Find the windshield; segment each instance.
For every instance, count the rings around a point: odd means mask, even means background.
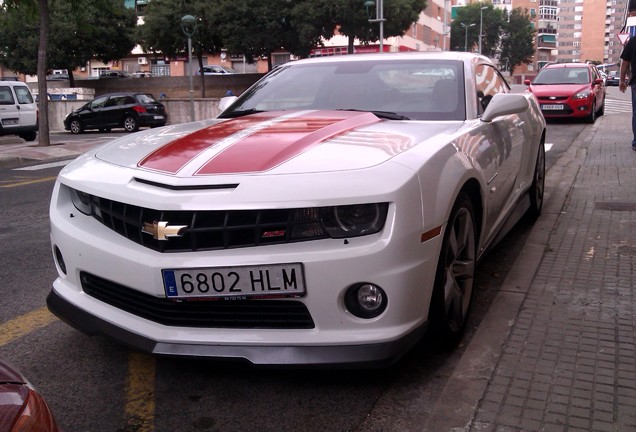
[[[220,117],[231,117],[254,112],[288,110],[348,110],[371,111],[384,118],[427,120],[465,120],[465,104],[462,63],[457,60],[415,60],[377,61],[337,61],[325,63],[303,64],[288,63],[273,70],[245,93],[227,110]]]
[[[559,67],[557,68],[545,68],[541,70],[533,82],[534,85],[541,84],[539,85],[548,84],[585,84],[590,83],[590,78],[589,69],[585,67],[575,68],[577,67]]]

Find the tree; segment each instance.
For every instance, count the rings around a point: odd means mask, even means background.
[[[187,55],[187,37],[183,30],[181,19],[186,15],[193,15],[196,19],[196,23],[190,31],[193,51],[197,60],[198,70],[203,69],[203,54],[208,53],[212,54],[220,50],[221,42],[215,19],[218,12],[215,4],[205,0],[193,0],[176,3],[172,0],[153,0],[147,6],[143,25],[139,27],[139,42],[146,52],[158,54],[172,58]],[[201,74],[201,97],[205,97],[205,75]]]
[[[41,20],[45,18],[51,23],[47,38],[48,46],[45,65],[46,72],[52,69],[68,69],[70,84],[74,85],[72,71],[78,67],[82,67],[93,58],[106,62],[127,56],[135,45],[134,39],[136,23],[136,18],[134,12],[124,7],[120,0],[94,0],[90,2],[83,2],[75,0],[49,0],[45,3],[39,0],[40,15],[46,10],[46,18],[34,13],[25,13],[23,6],[32,2],[16,2],[17,7],[7,7],[0,16],[0,43],[7,49],[0,52],[0,63],[12,70],[32,76],[37,72],[38,46],[38,38],[43,38],[43,32],[40,32]]]
[[[482,24],[482,54],[492,58],[496,56],[502,32],[505,24],[505,12],[499,8],[494,8],[492,4],[479,2],[480,3],[473,3],[457,9],[457,17],[451,25],[451,49],[455,51],[464,51],[465,43],[469,47],[479,46],[479,37],[480,17]],[[476,24],[467,30],[461,24],[469,25]],[[480,9],[486,7],[483,11]]]
[[[504,27],[501,42],[501,48],[499,60],[502,70],[509,70],[512,76],[516,67],[522,64],[530,62],[534,54],[534,42],[536,31],[533,27],[527,9],[516,8],[512,10]]]
[[[349,38],[349,53],[353,53],[353,46],[355,38],[364,43],[368,43],[379,39],[379,23],[368,22],[371,18],[375,20],[376,14],[375,6],[365,9],[364,3],[359,0],[345,0],[338,2],[331,2],[331,12],[333,22],[338,25],[338,31]],[[426,8],[427,0],[391,0],[384,3],[383,16],[385,20],[383,24],[384,37],[403,36],[405,32],[412,24],[418,20],[419,14]]]

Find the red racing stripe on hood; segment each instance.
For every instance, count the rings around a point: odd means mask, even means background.
[[[225,121],[209,127],[200,130],[171,142],[159,148],[144,158],[138,165],[139,167],[168,173],[175,174],[189,162],[205,150],[213,146],[222,139],[241,131],[256,123],[268,120],[276,116],[271,113],[263,113],[241,118]]]
[[[224,150],[208,161],[196,174],[201,175],[258,172],[266,171],[279,165],[310,148],[338,135],[345,133],[356,128],[380,121],[375,115],[368,113],[350,112],[346,111],[338,112],[315,112],[310,115],[291,118],[283,121],[249,136]]]
[[[265,171],[281,164],[315,145],[356,128],[378,122],[378,118],[370,113],[331,111],[315,112],[291,117],[289,112],[269,112],[226,121],[202,130],[175,141],[152,153],[140,163],[141,167],[175,174],[189,163],[193,163],[196,158],[201,158],[200,166],[194,165],[193,169],[196,175],[203,175],[257,172]],[[256,130],[239,139],[207,157],[205,152],[223,139],[244,131],[252,126]],[[259,129],[259,125],[267,121],[272,122]],[[283,115],[290,117],[282,119]]]

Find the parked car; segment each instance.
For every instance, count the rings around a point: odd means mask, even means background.
[[[619,72],[615,71],[611,72],[609,72],[609,73],[606,80],[606,85],[609,86],[619,86],[620,82],[620,76]]]
[[[203,75],[218,75],[235,74],[238,72],[228,67],[213,65],[203,66],[202,70],[199,70],[196,73],[196,75],[201,75],[201,71],[203,71]]]
[[[18,369],[5,360],[0,359],[0,431],[12,432],[16,431],[61,432],[49,407],[44,399],[33,387]]]
[[[107,70],[105,71],[101,71],[99,77],[101,79],[108,79],[127,78],[131,78],[134,76],[130,73],[125,71],[117,70]]]
[[[11,135],[16,135],[27,141],[33,141],[37,138],[38,122],[38,107],[29,88],[25,83],[15,80],[8,80],[6,81],[0,81],[0,136]]]
[[[416,343],[429,325],[449,347],[460,342],[475,285],[476,263],[524,213],[534,218],[542,211],[545,164],[545,122],[533,93],[511,93],[508,83],[487,57],[457,52],[420,52],[323,57],[286,63],[262,78],[243,94],[223,101],[228,106],[218,118],[137,133],[95,150],[70,163],[58,175],[50,207],[51,237],[58,276],[46,300],[50,311],[88,334],[101,334],[154,354],[242,359],[257,364],[348,365],[382,365],[396,360]]]
[[[597,116],[604,114],[606,87],[595,65],[583,63],[558,63],[548,65],[542,68],[533,81],[526,80],[525,84],[529,86],[528,90],[536,96],[540,104],[543,115],[547,118],[583,118],[590,123],[594,123]]]
[[[114,93],[100,96],[89,102],[67,115],[64,120],[65,129],[74,134],[78,134],[91,129],[96,129],[106,132],[114,128],[123,128],[128,132],[136,132],[141,127],[157,127],[166,125],[168,116],[164,105],[156,100],[150,93]]]

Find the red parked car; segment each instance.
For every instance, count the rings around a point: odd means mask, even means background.
[[[57,425],[50,409],[44,399],[33,388],[22,374],[13,366],[0,358],[0,431],[5,432],[61,432]]]
[[[595,66],[591,64],[581,63],[558,63],[544,66],[533,81],[527,80],[523,83],[529,86],[528,91],[534,93],[546,118],[583,118],[590,123],[594,123],[596,117],[604,114],[606,88],[603,80]]]

